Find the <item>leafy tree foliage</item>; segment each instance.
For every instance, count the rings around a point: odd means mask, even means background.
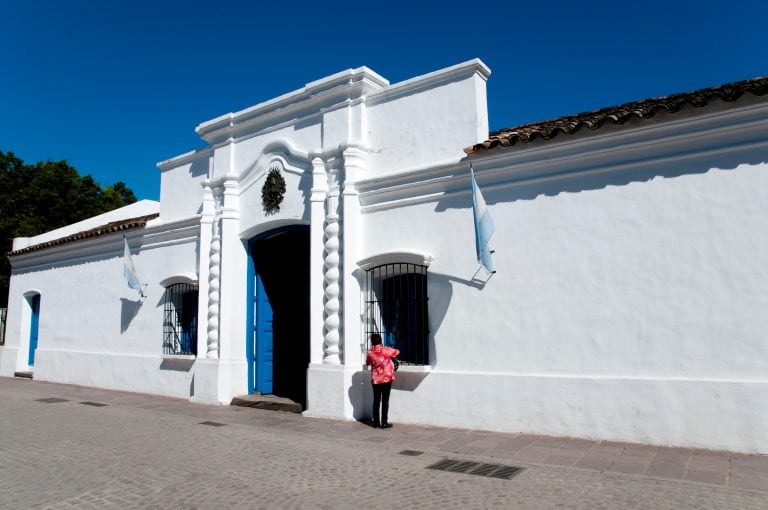
[[[0,302],[5,302],[10,273],[10,266],[7,255],[12,248],[13,237],[31,237],[117,208],[136,202],[135,194],[122,181],[102,187],[89,175],[82,176],[65,161],[51,162],[39,162],[33,165],[26,164],[11,152],[0,152]]]

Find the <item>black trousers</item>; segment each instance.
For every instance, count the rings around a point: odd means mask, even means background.
[[[388,416],[389,400],[392,382],[380,384],[372,384],[374,397],[373,404],[373,411],[372,415],[374,424],[378,425],[388,423]],[[379,419],[380,415],[378,410],[381,406],[381,422]]]

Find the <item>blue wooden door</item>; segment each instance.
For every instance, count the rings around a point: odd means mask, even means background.
[[[30,366],[34,365],[35,351],[37,347],[38,339],[38,329],[40,305],[40,296],[39,294],[32,297],[30,302],[32,311],[31,317],[29,350],[28,363]]]
[[[260,275],[256,274],[255,279],[254,313],[255,317],[254,334],[254,359],[253,363],[254,369],[255,391],[265,394],[271,394],[273,383],[273,312]]]

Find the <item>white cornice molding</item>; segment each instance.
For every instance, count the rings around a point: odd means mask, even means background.
[[[452,196],[470,193],[469,180],[469,161],[473,164],[484,191],[600,173],[620,172],[633,169],[747,151],[768,149],[768,104],[749,105],[749,107],[681,118],[670,117],[661,123],[620,127],[615,130],[557,141],[527,144],[505,150],[499,149],[478,153],[457,163],[439,166],[416,168],[394,174],[370,178],[357,183],[363,213],[407,205],[438,200]]]
[[[250,240],[263,234],[271,231],[281,229],[285,227],[305,227],[309,228],[310,224],[308,219],[283,218],[281,219],[272,219],[251,225],[239,232],[238,237],[244,241]]]
[[[766,128],[768,124],[768,102],[734,106],[727,110],[718,109],[708,112],[690,110],[673,114],[658,114],[652,119],[631,121],[637,124],[620,126],[610,124],[593,131],[585,129],[577,133],[550,140],[541,140],[478,152],[468,157],[472,162],[513,159],[517,160],[524,154],[526,158],[542,159],[541,154],[546,152],[547,159],[554,157],[569,157],[594,152],[615,151],[619,153],[641,148],[646,153],[649,148],[658,149],[660,143],[677,147],[681,144],[694,143],[696,147],[707,147],[731,144],[750,139],[747,132]]]
[[[201,157],[208,157],[212,148],[216,148],[233,140],[240,141],[316,117],[320,117],[339,108],[350,108],[364,103],[368,105],[392,100],[398,97],[466,78],[475,75],[486,81],[492,71],[479,59],[473,59],[456,65],[409,79],[394,85],[367,67],[349,69],[307,84],[302,88],[236,112],[229,113],[199,124],[196,129],[197,134],[207,142],[208,146],[157,163],[158,168],[165,170],[189,163]]]
[[[358,267],[364,270],[368,270],[381,265],[388,264],[394,264],[398,263],[428,266],[434,261],[434,257],[430,254],[424,251],[416,249],[404,248],[406,249],[397,249],[374,255],[362,259],[357,262]]]
[[[159,281],[159,285],[163,287],[167,287],[171,285],[178,284],[183,284],[198,285],[198,275],[195,273],[182,273],[169,276]]]
[[[210,157],[211,147],[202,147],[174,157],[156,163],[156,166],[162,171],[178,167],[182,165],[187,164],[202,158],[206,158]]]
[[[356,106],[361,103],[372,104],[391,100],[403,95],[412,93],[476,75],[485,81],[490,76],[491,70],[478,58],[443,69],[409,79],[391,86],[388,81],[367,67],[362,67],[347,70],[307,84],[302,88],[242,110],[220,116],[197,126],[196,131],[209,144],[214,145],[230,138],[241,138],[249,136],[252,131],[270,129],[274,126],[301,121],[340,108]]]
[[[242,191],[247,188],[262,175],[277,161],[285,172],[295,174],[303,177],[307,172],[311,173],[311,158],[308,153],[300,150],[288,139],[281,138],[267,143],[253,162],[236,176]],[[227,180],[232,179],[232,176],[223,176],[208,182],[211,187],[219,187]]]
[[[82,220],[32,237],[14,238],[13,251],[18,250],[63,239],[96,229],[105,228],[112,224],[132,221],[159,214],[160,208],[160,202],[146,199]],[[157,220],[156,218],[147,221],[148,224]]]
[[[197,134],[210,143],[225,136],[241,125],[258,117],[273,116],[277,114],[283,116],[288,115],[298,119],[312,113],[316,113],[322,108],[328,108],[335,104],[361,97],[369,92],[389,85],[389,81],[365,66],[353,69],[349,69],[309,83],[302,88],[237,112],[229,113],[200,124],[196,129]]]
[[[123,252],[123,236],[125,236],[132,248],[132,253],[136,256],[135,245],[139,245],[141,251],[149,250],[177,244],[196,242],[199,236],[199,215],[178,221],[111,233],[91,238],[76,241],[14,256],[12,260],[12,274],[34,270],[38,270],[66,265],[79,264],[101,259],[121,257]]]
[[[366,104],[370,106],[423,90],[436,87],[446,83],[463,79],[476,75],[486,81],[491,73],[490,68],[478,58],[471,60],[446,68],[406,80],[377,91],[373,91],[366,95]]]

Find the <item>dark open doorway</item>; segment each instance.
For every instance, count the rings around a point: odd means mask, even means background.
[[[309,227],[292,227],[270,232],[251,241],[250,252],[254,269],[249,287],[252,333],[249,337],[249,392],[272,393],[277,396],[289,398],[306,408],[306,375],[309,359]]]

